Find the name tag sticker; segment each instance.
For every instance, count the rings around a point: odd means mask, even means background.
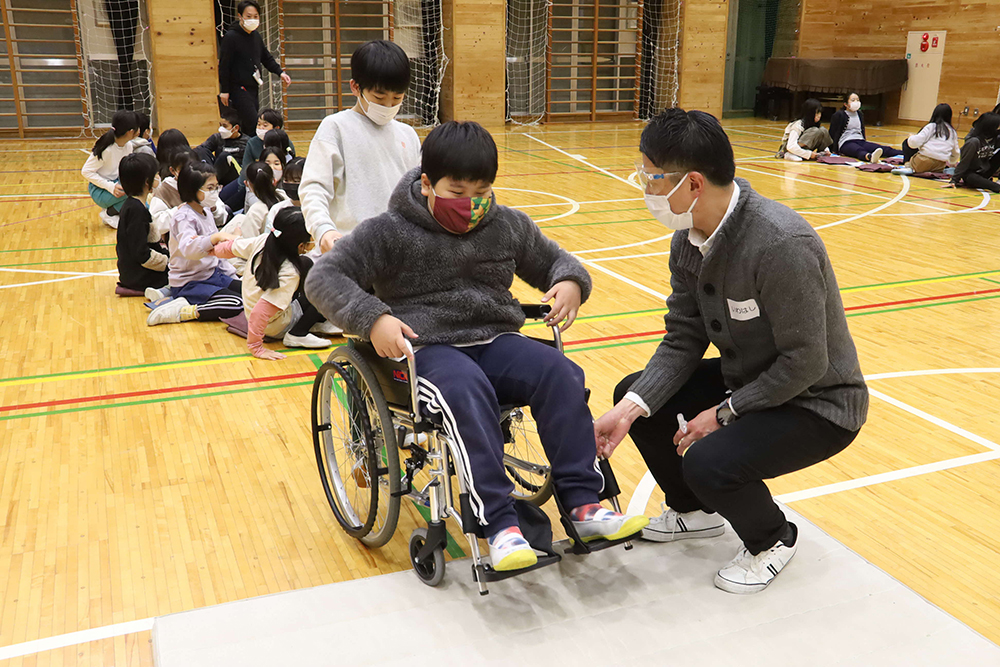
[[[727,299],[730,317],[734,320],[741,321],[747,321],[760,317],[760,312],[758,304],[754,299],[750,299],[743,301],[735,301]]]

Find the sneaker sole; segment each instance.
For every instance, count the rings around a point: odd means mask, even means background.
[[[773,577],[770,581],[764,584],[742,584],[730,581],[724,578],[720,575],[716,573],[714,584],[717,588],[729,593],[739,595],[751,595],[762,591],[774,581],[777,577]]]
[[[671,533],[647,529],[642,530],[641,538],[648,541],[659,542],[669,542],[686,539],[709,538],[723,535],[725,531],[725,524],[720,526],[696,530],[679,531]]]
[[[498,572],[517,570],[533,566],[537,563],[537,556],[532,549],[520,549],[503,558],[498,563],[494,564],[493,569]]]
[[[580,538],[585,542],[591,542],[597,540],[602,540],[613,541],[623,539],[638,533],[649,524],[649,518],[644,516],[633,516],[624,522],[617,532],[606,535],[596,535]]]

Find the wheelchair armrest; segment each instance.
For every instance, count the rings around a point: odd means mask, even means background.
[[[551,306],[544,304],[521,304],[522,311],[527,319],[538,320],[544,319],[551,311]]]

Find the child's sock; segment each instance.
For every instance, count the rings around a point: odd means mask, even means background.
[[[180,314],[180,321],[187,321],[194,320],[198,318],[198,309],[197,305],[190,305],[182,308]]]

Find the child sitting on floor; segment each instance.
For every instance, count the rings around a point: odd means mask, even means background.
[[[81,174],[89,183],[89,193],[92,199],[101,209],[100,218],[107,226],[116,229],[119,222],[119,207],[126,201],[126,196],[118,181],[118,172],[121,159],[132,152],[133,148],[131,141],[137,136],[138,124],[134,111],[116,111],[112,118],[112,127],[97,140],[87,160],[81,170]]]
[[[311,250],[314,244],[307,230],[300,209],[287,206],[276,216],[273,230],[253,238],[241,238],[221,243],[215,247],[216,257],[227,258],[238,257],[247,262],[248,269],[243,276],[242,293],[248,324],[247,346],[255,357],[271,360],[281,360],[286,356],[263,347],[263,336],[282,339],[285,346],[318,349],[331,346],[330,340],[316,336],[312,332],[330,335],[340,332],[324,318],[306,298],[301,289],[313,261],[303,255]]]
[[[583,371],[556,348],[518,334],[526,317],[510,292],[515,274],[546,295],[541,300],[553,303],[548,325],[569,327],[591,288],[590,276],[579,261],[546,237],[526,214],[495,203],[492,185],[498,170],[498,151],[490,134],[477,123],[446,122],[433,130],[423,143],[422,166],[405,174],[392,195],[388,211],[357,226],[316,263],[306,280],[306,294],[320,312],[346,331],[366,337],[382,357],[410,356],[407,337],[420,346],[416,354],[423,409],[445,415],[444,427],[471,469],[469,485],[473,513],[487,536],[493,568],[500,571],[530,567],[538,558],[521,533],[512,497],[513,486],[503,468],[504,437],[497,425],[499,404],[529,404],[552,469],[556,489],[582,540],[625,538],[649,524],[645,516],[628,516],[602,508],[597,500],[604,481],[595,467],[596,447],[592,416],[587,405]]]
[[[833,142],[829,132],[821,126],[822,110],[822,105],[817,99],[809,98],[803,105],[801,118],[790,123],[785,129],[781,145],[776,157],[791,161],[814,160],[822,154],[829,154],[829,149]]]
[[[154,228],[162,234],[165,234],[176,211],[184,202],[178,192],[177,177],[181,172],[184,166],[193,161],[197,161],[197,157],[192,149],[179,147],[173,150],[169,165],[168,176],[162,179],[160,184],[153,192],[149,207],[154,223]],[[227,224],[228,212],[224,204],[219,200],[211,211],[218,227]]]
[[[239,177],[244,154],[248,139],[241,131],[239,123],[239,113],[231,107],[224,107],[220,112],[220,125],[217,132],[213,133],[207,140],[194,149],[200,159],[215,166],[219,182],[224,185],[234,181]]]
[[[983,189],[1000,194],[1000,185],[992,179],[998,168],[1000,160],[995,152],[998,131],[1000,131],[1000,114],[986,113],[974,124],[960,152],[960,159],[948,187],[960,186],[977,189]]]
[[[298,157],[289,162],[286,166],[283,175],[283,189],[295,206],[300,206],[301,204],[298,191],[302,176],[304,166],[306,161],[305,158]]]
[[[133,149],[132,153],[143,153],[156,157],[156,147],[151,138],[150,117],[142,112],[134,112],[135,114],[138,127],[138,136],[132,140]]]
[[[904,160],[909,163],[908,168],[894,169],[892,173],[899,174],[933,172],[943,172],[945,168],[956,164],[960,158],[960,151],[957,132],[952,126],[952,108],[946,103],[936,105],[929,122],[918,133],[907,138],[902,145]]]
[[[218,231],[211,212],[218,200],[219,189],[213,166],[194,160],[184,166],[177,178],[177,190],[183,203],[174,214],[169,228],[169,282],[172,300],[153,309],[146,320],[149,326],[194,320],[211,321],[235,317],[243,311],[240,282],[231,264],[217,258],[212,252],[214,245],[236,237]]]
[[[133,153],[122,158],[119,168],[119,182],[128,198],[120,207],[116,252],[120,286],[135,291],[144,292],[149,288],[156,290],[167,285],[167,272],[168,256],[152,226],[152,217],[144,202],[151,190],[158,171],[157,158],[145,153]],[[155,297],[161,296],[158,292]]]

